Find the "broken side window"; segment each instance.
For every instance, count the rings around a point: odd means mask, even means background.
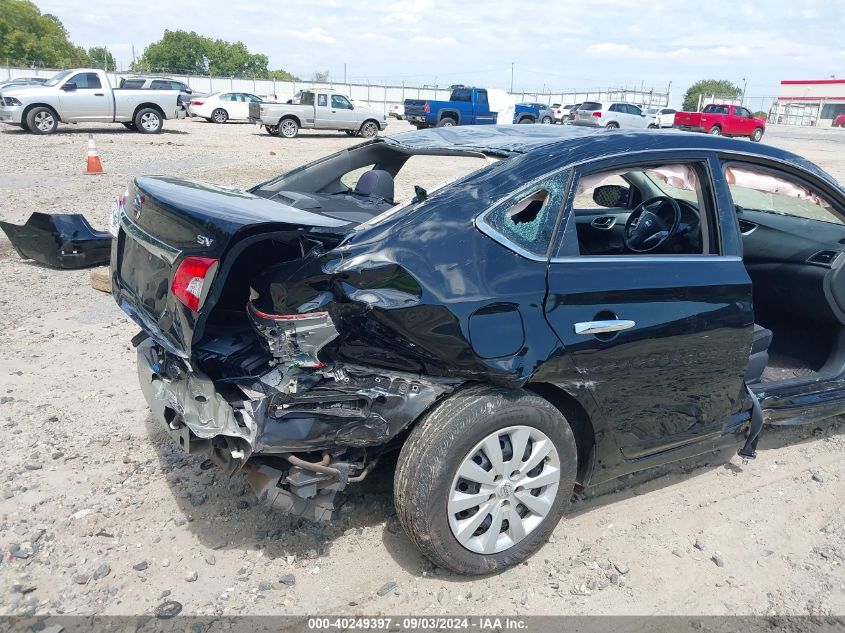
[[[504,239],[502,243],[507,246],[512,245],[536,255],[545,256],[548,251],[570,177],[569,171],[555,175],[523,191],[508,201],[494,208],[482,216],[482,224]]]

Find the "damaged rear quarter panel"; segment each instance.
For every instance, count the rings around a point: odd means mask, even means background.
[[[475,216],[541,173],[530,155],[504,160],[455,186],[437,192],[426,201],[375,225],[360,227],[339,247],[324,254],[315,252],[294,267],[280,266],[255,279],[253,286],[261,310],[281,314],[328,310],[340,335],[321,352],[321,359],[460,381],[476,380],[511,387],[522,386],[559,344],[546,322],[542,310],[546,287],[546,263],[521,257],[479,232],[472,223]],[[495,325],[496,319],[485,316],[506,312],[519,315],[509,323],[522,323],[523,333],[513,326],[495,334],[513,338],[496,347],[508,353],[492,357],[489,344],[474,349],[469,324],[473,313]],[[484,327],[472,327],[477,340]],[[509,169],[497,168],[507,162]]]

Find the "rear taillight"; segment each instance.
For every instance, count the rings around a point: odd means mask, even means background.
[[[192,100],[190,103],[191,105],[200,106],[204,104],[204,101],[200,100]]]
[[[592,117],[601,118],[602,116],[602,112],[600,111],[596,111],[592,113]]]
[[[206,283],[210,283],[213,273],[212,268],[218,263],[217,259],[202,257],[188,257],[181,262],[177,269],[171,285],[171,291],[177,299],[192,311],[198,312],[203,291]]]
[[[424,105],[424,111],[426,114],[430,113],[430,105],[428,101],[426,101]]]

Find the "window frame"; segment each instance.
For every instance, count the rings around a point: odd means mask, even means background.
[[[473,222],[477,230],[510,251],[522,257],[533,261],[548,262],[558,241],[558,236],[570,194],[575,173],[571,165],[544,174],[530,181],[488,207],[473,218]],[[543,189],[551,193],[545,185],[552,179],[568,178],[553,225],[550,238],[544,254],[531,251],[511,239],[486,221],[486,217],[503,207],[510,207],[536,192]]]
[[[723,174],[718,175],[721,182],[716,178],[716,165],[720,161],[709,152],[686,151],[674,153],[643,153],[636,156],[627,155],[612,157],[596,161],[584,161],[575,165],[574,174],[562,214],[566,224],[558,229],[550,263],[561,263],[587,259],[594,262],[645,261],[712,261],[717,258],[740,257],[742,252],[732,253],[732,244],[724,238],[724,214],[720,188],[725,181]],[[576,219],[573,206],[578,183],[582,177],[601,172],[630,168],[644,171],[662,164],[694,164],[701,166],[702,193],[709,208],[706,230],[702,228],[703,240],[709,242],[706,253],[689,254],[629,253],[618,255],[581,255],[577,234]],[[735,216],[731,222],[737,223]]]
[[[348,98],[343,95],[336,94],[332,94],[330,100],[332,108],[337,109],[345,109],[352,110],[352,103]],[[346,105],[335,105],[335,99],[346,101]]]
[[[85,72],[80,72],[72,76],[66,83],[72,83],[77,86],[77,90],[102,90],[102,83],[97,73]],[[76,80],[75,82],[76,78],[82,76],[86,77],[86,86],[81,86]],[[88,77],[93,76],[96,80],[98,85],[96,86],[88,86]]]
[[[826,184],[824,180],[791,164],[779,163],[771,163],[765,160],[755,160],[749,156],[725,154],[720,154],[718,158],[720,183],[732,204],[736,205],[731,190],[731,185],[727,182],[726,169],[733,164],[743,166],[793,181],[821,195],[835,209],[829,212],[839,215],[842,224],[834,226],[845,226],[845,202],[842,198],[842,193],[837,191]],[[814,219],[782,212],[759,210],[802,220],[812,220]]]

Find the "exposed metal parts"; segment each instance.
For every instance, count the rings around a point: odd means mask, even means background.
[[[274,315],[261,312],[250,302],[248,306],[248,313],[254,326],[266,341],[272,356],[290,367],[322,367],[323,363],[316,357],[319,351],[339,335],[328,312],[323,311],[304,314]]]

